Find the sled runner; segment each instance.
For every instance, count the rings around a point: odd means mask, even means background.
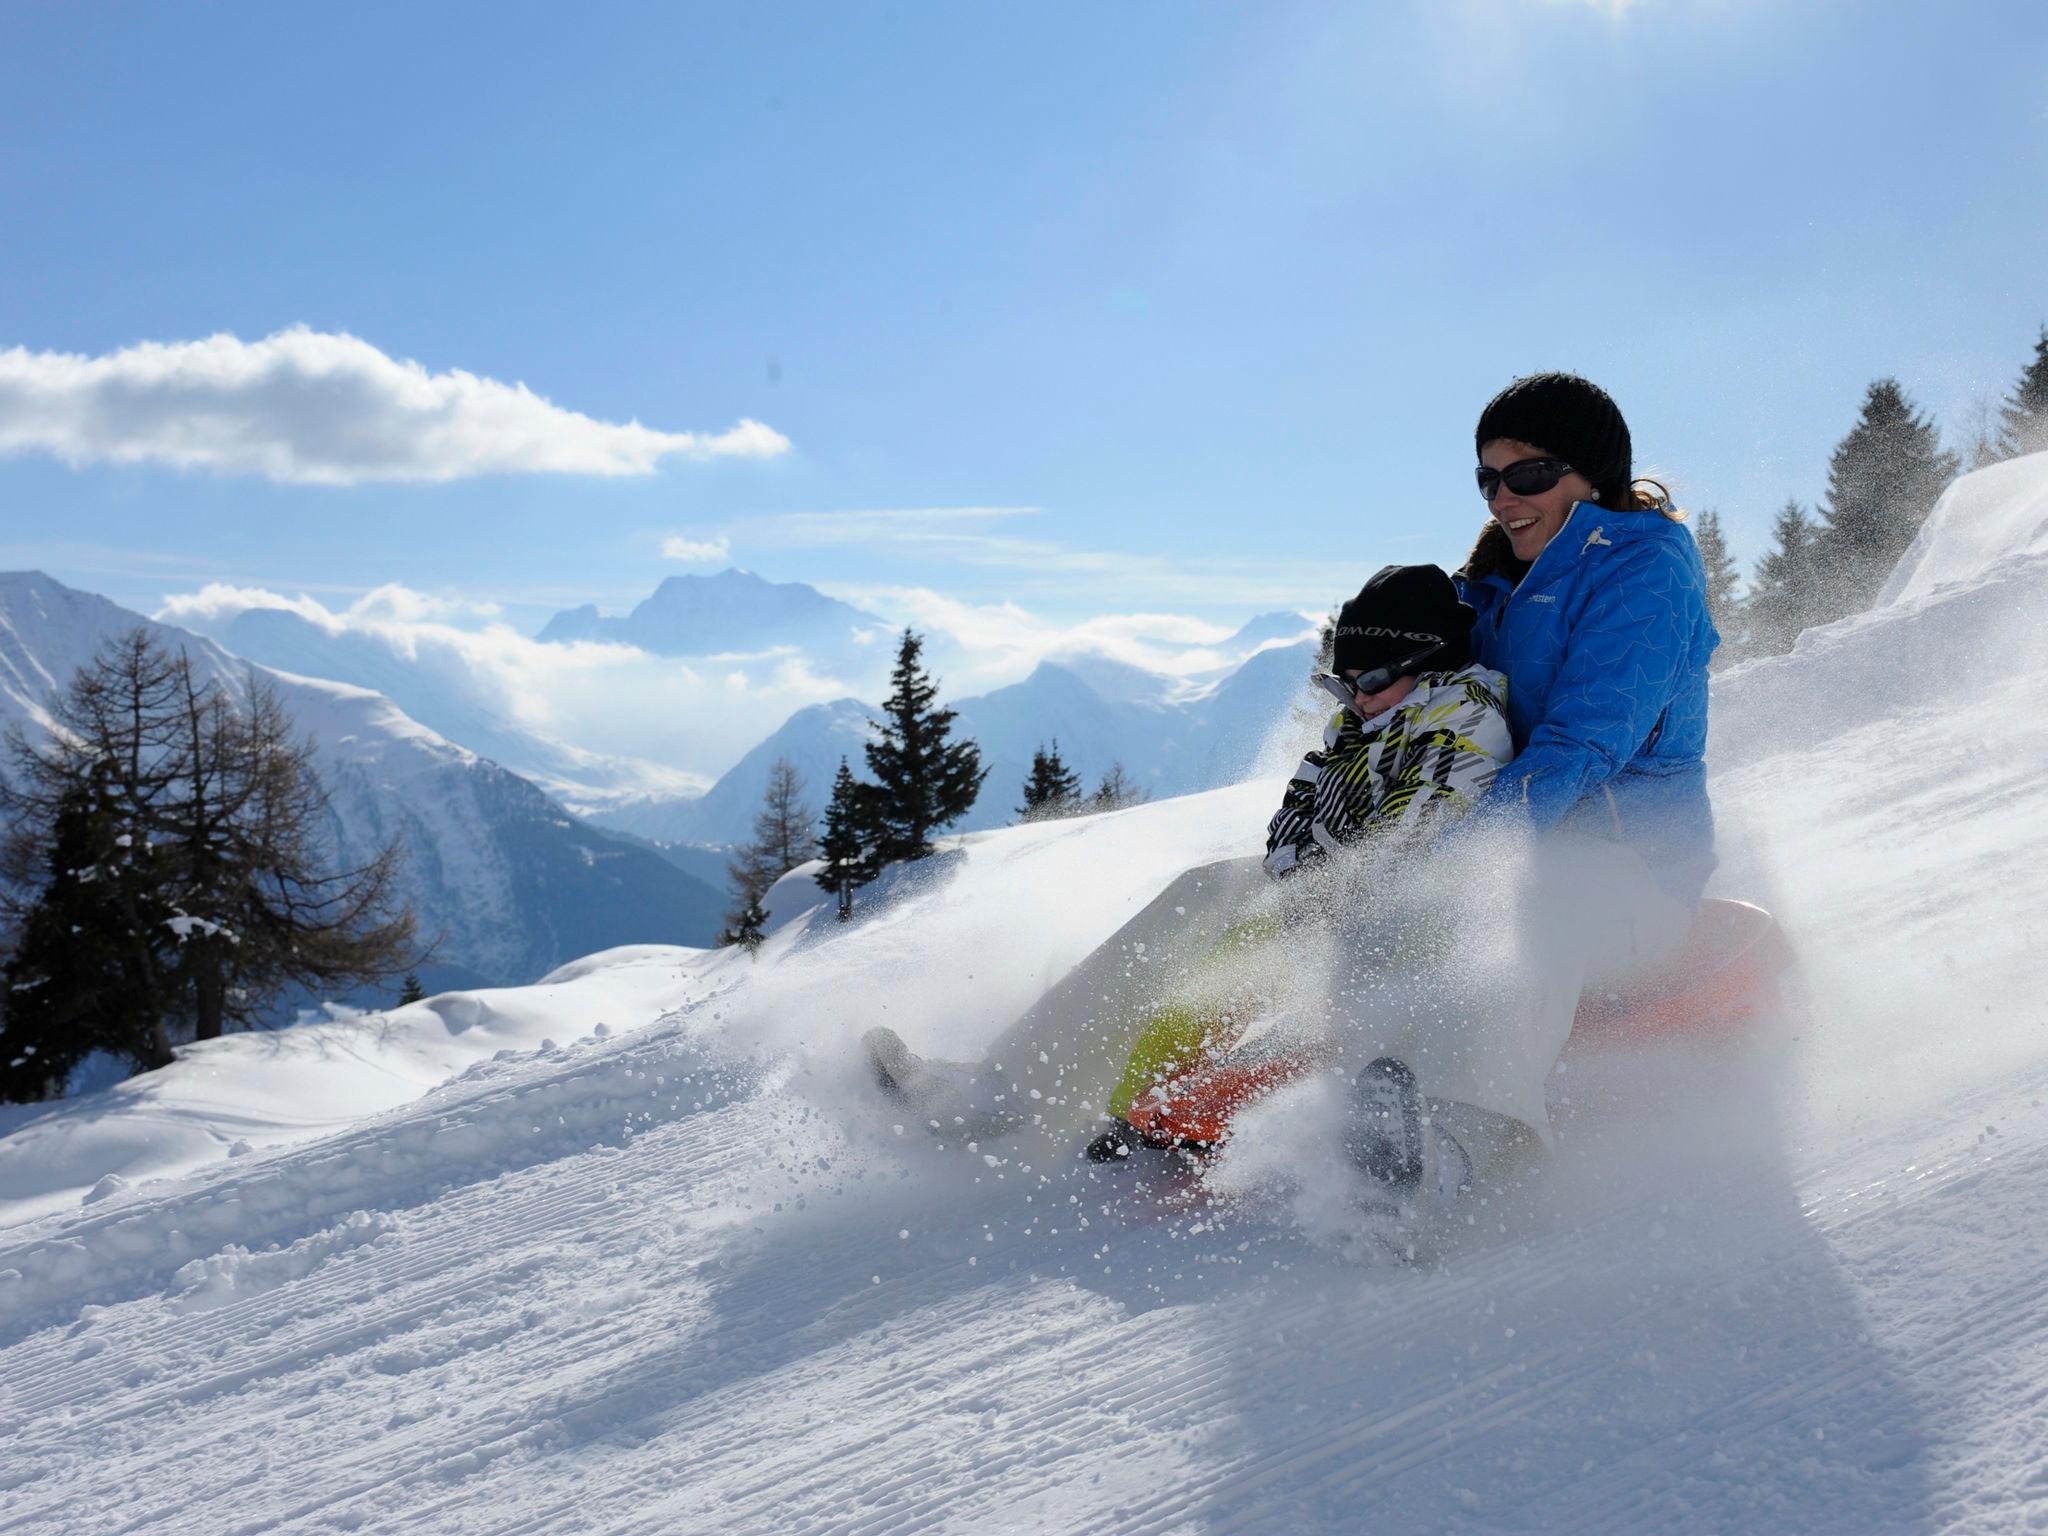
[[[1711,898],[1702,904],[1685,947],[1666,964],[1581,999],[1568,1048],[1608,1049],[1669,1040],[1707,1042],[1739,1039],[1778,1002],[1778,979],[1790,959],[1789,949],[1772,916],[1761,907],[1738,901]],[[1204,1151],[1227,1139],[1234,1116],[1246,1106],[1330,1059],[1323,1047],[1273,1047],[1254,1042],[1216,1054],[1135,1098],[1127,1115],[1130,1131],[1146,1145]],[[1112,1157],[1115,1132],[1097,1140]]]

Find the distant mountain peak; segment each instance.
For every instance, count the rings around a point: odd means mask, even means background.
[[[541,642],[600,640],[632,645],[663,656],[706,656],[789,647],[826,659],[842,655],[855,632],[882,623],[874,615],[829,597],[803,582],[775,582],[735,566],[710,574],[685,573],[667,576],[623,618],[605,616],[591,603],[555,614],[537,635]]]

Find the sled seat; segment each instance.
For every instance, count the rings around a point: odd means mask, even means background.
[[[1685,946],[1666,963],[1582,996],[1569,1044],[1575,1048],[1677,1038],[1709,1039],[1737,1034],[1778,1003],[1778,980],[1790,961],[1790,949],[1772,915],[1758,905],[1713,897],[1702,902]]]

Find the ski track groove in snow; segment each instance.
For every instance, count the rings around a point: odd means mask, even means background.
[[[77,1329],[48,1329],[16,1348],[22,1369],[10,1373],[8,1395],[0,1401],[0,1421],[28,1420],[17,1447],[39,1462],[36,1427],[68,1402],[99,1402],[98,1409],[66,1417],[55,1439],[117,1428],[307,1368],[353,1349],[376,1349],[396,1335],[446,1316],[466,1300],[489,1298],[548,1261],[544,1252],[475,1273],[459,1267],[475,1256],[459,1225],[444,1224],[412,1241],[344,1252],[307,1278],[316,1290],[346,1282],[356,1294],[386,1299],[376,1315],[293,1332],[288,1323],[309,1307],[301,1286],[289,1285],[191,1317],[169,1316],[154,1296],[111,1310],[109,1316],[140,1309],[136,1324],[96,1340],[98,1370],[64,1370]],[[755,1166],[749,1139],[760,1133],[750,1119],[761,1103],[756,1097],[736,1107],[745,1122],[734,1126],[726,1106],[682,1111],[690,1134],[675,1154],[632,1163],[612,1152],[568,1156],[546,1166],[549,1198],[522,1212],[501,1188],[518,1173],[480,1181],[442,1197],[442,1210],[487,1221],[512,1250],[552,1234],[575,1235],[590,1228],[607,1190],[625,1184],[660,1183],[679,1190],[678,1209],[699,1209],[721,1174]],[[282,1328],[289,1336],[283,1348],[252,1351],[227,1370],[210,1367],[209,1359],[241,1340],[266,1338]],[[175,1473],[179,1450],[146,1451],[139,1463],[157,1478]],[[50,1507],[26,1507],[16,1500],[0,1530],[17,1529],[16,1513],[29,1520],[56,1512]],[[176,1383],[154,1391],[135,1381],[137,1356],[149,1362],[148,1380]],[[313,1146],[284,1161],[323,1161],[323,1150]],[[44,1383],[44,1387],[14,1388],[17,1382]],[[677,1181],[678,1168],[688,1168],[691,1178]]]

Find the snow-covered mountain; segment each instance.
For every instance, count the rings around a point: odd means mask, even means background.
[[[408,851],[402,891],[415,907],[423,936],[440,935],[437,975],[504,982],[525,980],[592,948],[633,941],[706,943],[717,926],[720,896],[655,854],[572,818],[530,782],[423,726],[381,695],[353,685],[272,672],[299,730],[314,736],[319,774],[332,799],[344,855],[357,858],[397,834]],[[204,678],[240,688],[247,663],[207,638],[160,624],[35,572],[0,574],[0,720],[45,725],[44,702],[109,638],[139,625],[189,652]]]
[[[866,1024],[887,1020],[919,1048],[966,1058],[1184,868],[1258,847],[1272,782],[954,841],[939,869],[865,906],[855,924],[794,920],[757,958],[640,948],[591,957],[532,987],[450,995],[374,1018],[213,1042],[106,1094],[0,1117],[0,1407],[0,1524],[57,1536],[125,1530],[907,1531],[1986,1532],[2036,1531],[2048,1482],[2048,1231],[2048,1039],[2039,992],[2048,810],[2048,455],[1972,475],[1951,490],[1880,606],[1715,679],[1712,786],[1722,826],[1718,891],[1768,903],[1799,957],[1784,1027],[1747,1043],[1572,1054],[1552,1085],[1564,1137],[1536,1189],[1475,1213],[1471,1244],[1435,1265],[1361,1270],[1309,1238],[1300,1200],[1332,1153],[1300,1098],[1271,1100],[1204,1178],[1184,1184],[1001,1141],[952,1146],[877,1099],[854,1045]]]
[[[975,740],[990,771],[975,806],[955,827],[960,831],[977,831],[1014,822],[1034,752],[1056,741],[1062,758],[1090,791],[1115,762],[1156,799],[1238,783],[1262,758],[1285,759],[1287,747],[1302,745],[1322,719],[1305,681],[1313,663],[1312,643],[1268,646],[1212,683],[1198,685],[1094,655],[1043,662],[1022,682],[957,702],[956,738]],[[880,707],[849,699],[802,709],[725,774],[700,800],[638,814],[603,811],[594,819],[651,837],[700,843],[731,843],[748,837],[774,760],[785,756],[798,768],[817,807],[822,808],[842,754],[860,778],[868,777],[862,750]]]
[[[274,670],[350,684],[382,694],[413,719],[446,738],[534,782],[574,811],[670,804],[693,799],[709,786],[704,777],[645,759],[602,754],[525,727],[493,696],[461,653],[443,648],[397,648],[385,633],[323,625],[288,607],[256,606],[186,625],[216,640],[234,654]]]
[[[603,616],[593,604],[557,613],[536,636],[542,642],[605,641],[629,644],[659,656],[695,657],[785,649],[833,659],[890,632],[885,621],[801,583],[771,581],[735,568],[709,576],[681,575],[669,577],[624,617]]]

